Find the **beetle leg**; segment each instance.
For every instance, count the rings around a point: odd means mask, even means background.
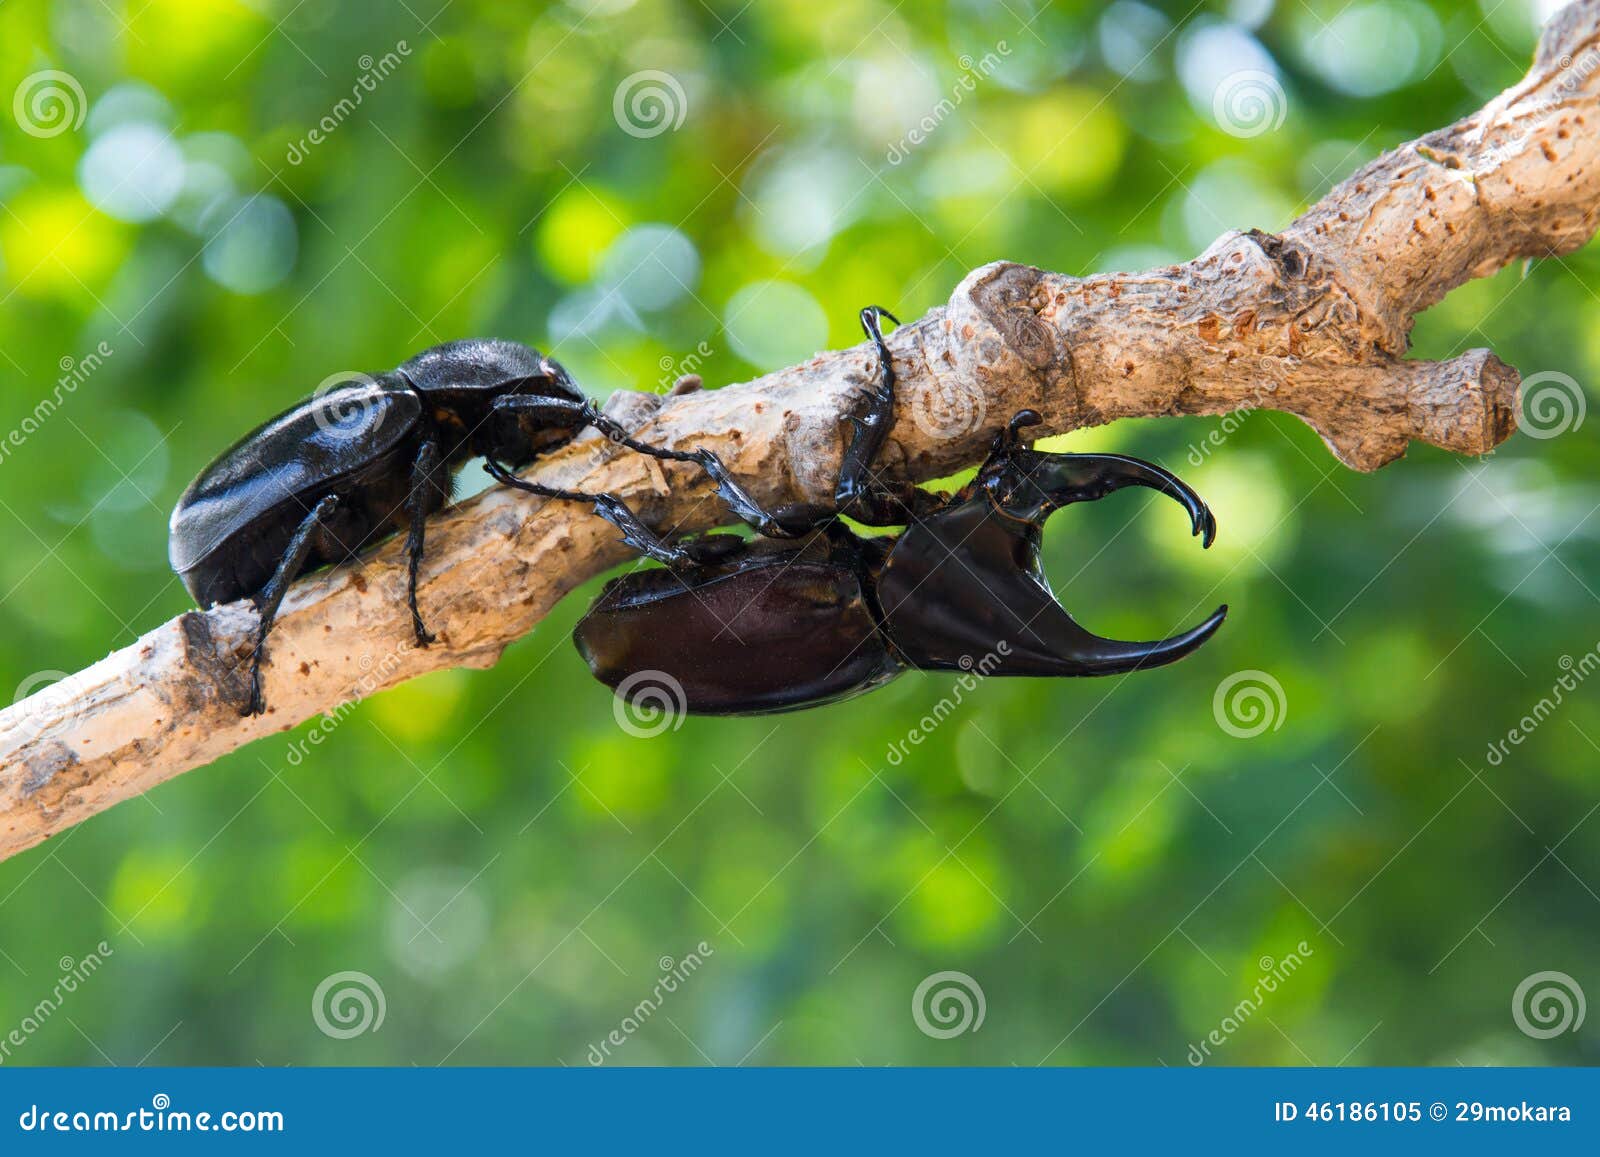
[[[587,503],[592,506],[596,515],[611,523],[621,531],[623,541],[641,554],[672,567],[690,566],[697,560],[693,551],[666,542],[645,526],[621,499],[611,494],[594,494],[551,487],[529,481],[513,474],[491,457],[484,460],[488,473],[498,481],[513,488],[545,497]]]
[[[316,536],[337,508],[338,498],[330,494],[321,500],[297,527],[273,576],[255,597],[259,622],[249,673],[249,700],[242,714],[247,717],[262,714],[265,710],[261,680],[261,666],[267,637],[288,588],[303,568]]]
[[[872,467],[892,425],[896,378],[892,358],[880,328],[880,319],[885,317],[899,325],[898,319],[880,306],[868,306],[860,311],[860,324],[877,351],[879,364],[877,387],[866,395],[864,412],[850,415],[853,434],[842,458],[835,491],[836,504],[841,513],[854,514],[856,508],[877,505]]]
[[[874,473],[873,466],[893,424],[896,380],[893,361],[880,327],[882,317],[901,324],[892,313],[874,304],[859,311],[862,328],[876,348],[879,361],[879,384],[865,396],[864,412],[850,415],[853,434],[842,458],[835,491],[835,504],[837,511],[869,526],[902,526],[943,507],[945,497],[923,490],[909,482],[885,483]]]
[[[408,602],[417,645],[425,648],[437,639],[426,629],[418,609],[417,594],[419,570],[424,551],[427,509],[427,488],[437,485],[436,475],[440,465],[438,445],[430,439],[423,444],[413,466],[407,504],[409,524],[406,546],[408,562]]]
[[[503,395],[494,403],[494,408],[531,414],[542,420],[576,429],[591,425],[609,440],[634,451],[661,460],[696,463],[715,482],[717,495],[737,517],[765,535],[776,537],[795,537],[811,527],[790,527],[777,515],[765,509],[740,485],[717,455],[708,450],[679,451],[651,445],[631,437],[624,427],[606,414],[590,400],[579,402],[536,395]]]

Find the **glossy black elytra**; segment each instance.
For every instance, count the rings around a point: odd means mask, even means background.
[[[253,597],[260,618],[250,670],[246,716],[264,711],[260,670],[268,633],[290,582],[310,569],[346,561],[394,530],[407,530],[408,598],[416,641],[425,647],[432,641],[417,606],[417,576],[424,549],[426,518],[449,502],[455,472],[472,456],[482,456],[495,478],[540,495],[589,503],[639,551],[666,562],[682,562],[682,551],[659,541],[616,496],[553,489],[509,474],[590,425],[622,445],[657,458],[698,463],[715,481],[719,495],[738,516],[761,527],[771,522],[710,451],[672,451],[636,441],[581,393],[560,363],[519,342],[473,338],[428,348],[392,372],[340,382],[255,429],[209,466],[184,490],[170,521],[169,562],[199,606]]]
[[[972,482],[954,495],[937,495],[908,485],[886,486],[871,471],[892,422],[895,381],[892,359],[879,328],[880,308],[862,310],[862,324],[878,350],[880,384],[868,397],[843,460],[833,508],[793,507],[778,510],[757,540],[717,534],[682,546],[694,559],[688,567],[637,571],[609,583],[575,630],[575,643],[598,679],[645,707],[668,692],[686,712],[719,715],[779,712],[826,704],[877,688],[907,669],[970,670],[996,675],[1067,676],[1107,675],[1168,664],[1194,651],[1221,626],[1227,606],[1184,634],[1156,642],[1123,642],[1098,637],[1077,624],[1054,597],[1038,562],[1043,524],[1056,509],[1128,486],[1150,487],[1182,503],[1205,547],[1215,538],[1215,520],[1201,499],[1179,479],[1151,463],[1115,454],[1041,453],[1022,444],[1019,431],[1041,420],[1033,410],[1017,413]],[[848,530],[839,514],[871,526],[905,526],[899,535],[867,538]]]

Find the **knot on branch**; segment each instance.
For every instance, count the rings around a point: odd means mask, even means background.
[[[1385,315],[1375,304],[1362,301],[1341,273],[1337,263],[1301,237],[1254,230],[1226,232],[1193,262],[1197,280],[1209,291],[1200,295],[1211,307],[1214,320],[1203,317],[1195,324],[1202,339],[1215,343],[1228,338],[1243,347],[1236,352],[1263,357],[1316,359],[1335,364],[1360,362],[1377,349],[1397,354],[1405,351],[1405,325]]]
[[[1049,425],[1069,428],[1086,424],[1077,387],[1073,350],[1059,330],[1040,317],[1050,301],[1046,271],[1009,261],[996,261],[974,270],[957,286],[943,315],[942,323],[929,329],[925,351],[937,389],[1008,398],[1008,413],[987,414],[984,421],[974,423],[972,446],[981,453],[992,434],[1005,426],[1015,410],[1026,407],[1038,410]]]

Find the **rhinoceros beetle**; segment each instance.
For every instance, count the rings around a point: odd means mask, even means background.
[[[671,563],[682,556],[658,540],[616,496],[555,489],[511,477],[509,473],[590,426],[631,449],[662,459],[698,463],[716,482],[719,495],[739,517],[761,526],[770,518],[742,489],[710,451],[674,451],[638,442],[583,395],[560,363],[521,343],[495,339],[471,339],[432,346],[391,372],[339,382],[255,429],[204,470],[182,494],[170,521],[169,562],[199,606],[253,597],[259,613],[244,716],[264,711],[260,671],[266,640],[289,584],[306,570],[346,561],[394,530],[407,530],[408,600],[416,643],[425,647],[433,640],[417,607],[417,574],[424,550],[426,518],[449,503],[455,473],[472,456],[482,456],[495,477],[541,495],[589,503],[643,553]]]
[[[969,670],[980,660],[985,674],[1043,676],[1107,675],[1159,666],[1186,656],[1211,637],[1226,617],[1226,605],[1190,631],[1156,642],[1119,642],[1094,635],[1076,623],[1053,596],[1038,560],[1043,526],[1053,512],[1074,502],[1097,500],[1124,486],[1148,486],[1182,503],[1207,548],[1215,538],[1215,518],[1194,491],[1159,466],[1119,454],[1046,453],[1024,446],[1019,431],[1042,420],[1031,409],[1016,413],[973,480],[953,496],[881,482],[871,470],[892,423],[896,375],[878,320],[891,314],[871,306],[860,317],[879,358],[879,385],[868,394],[842,461],[833,507],[781,507],[762,525],[760,539],[715,534],[678,546],[689,562],[671,569],[641,569],[608,583],[575,630],[575,645],[600,681],[648,706],[668,679],[677,704],[690,713],[726,715],[787,711],[825,704],[878,688],[905,670]],[[865,525],[906,528],[896,536],[863,537],[847,529],[841,514]]]

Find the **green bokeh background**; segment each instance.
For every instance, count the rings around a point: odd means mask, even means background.
[[[1512,993],[1527,975],[1555,969],[1600,996],[1600,705],[1586,683],[1496,766],[1485,755],[1600,638],[1594,424],[1468,462],[1425,447],[1372,477],[1349,473],[1294,419],[1255,413],[1202,453],[1220,420],[1126,421],[1067,441],[1161,460],[1207,496],[1222,526],[1215,550],[1200,552],[1175,507],[1129,494],[1061,518],[1048,540],[1050,573],[1095,630],[1134,638],[1166,633],[1226,600],[1235,611],[1216,640],[1179,667],[1102,682],[989,681],[901,760],[889,753],[956,684],[916,673],[860,701],[776,719],[690,720],[652,739],[627,734],[567,640],[595,585],[575,594],[492,671],[438,673],[359,705],[303,760],[290,756],[300,731],[264,740],[0,864],[0,1037],[53,991],[62,964],[107,943],[113,954],[4,1063],[577,1064],[652,991],[663,965],[707,944],[704,966],[613,1054],[614,1063],[1180,1064],[1304,940],[1304,965],[1211,1055],[1215,1064],[1580,1063],[1596,1059],[1600,1023],[1542,1040],[1517,1030]],[[343,368],[383,369],[436,340],[493,333],[551,348],[593,393],[656,385],[698,347],[711,386],[857,341],[855,309],[876,300],[911,318],[943,302],[965,271],[1000,256],[1076,274],[1187,258],[1228,227],[1275,229],[1378,151],[1472,111],[1524,71],[1539,14],[1527,3],[1207,3],[1173,6],[836,0],[238,4],[214,0],[13,0],[0,6],[0,98],[43,68],[70,72],[89,102],[83,125],[43,138],[0,116],[0,425],[12,430],[103,340],[114,352],[0,462],[0,687],[83,667],[188,606],[165,561],[166,515],[187,480],[233,438]],[[1436,358],[1485,344],[1522,370],[1597,379],[1596,250],[1470,283],[1418,320],[1414,352]],[[345,1040],[320,1032],[310,1010],[320,981],[345,969],[367,973],[385,994],[382,1028]],[[918,1031],[911,996],[925,976],[965,972],[986,998],[982,1028],[944,1040]],[[1224,132],[1209,99],[1218,63],[1274,73],[1284,95],[1257,135]],[[1267,672],[1284,691],[1274,726],[1252,739],[1227,734],[1212,712],[1218,684],[1245,669]],[[622,131],[613,95],[641,69],[667,73],[683,92],[681,125],[647,137]],[[399,63],[297,164],[290,151],[389,52]],[[890,145],[958,90],[928,139],[891,164]],[[1000,64],[965,90],[987,52]]]

